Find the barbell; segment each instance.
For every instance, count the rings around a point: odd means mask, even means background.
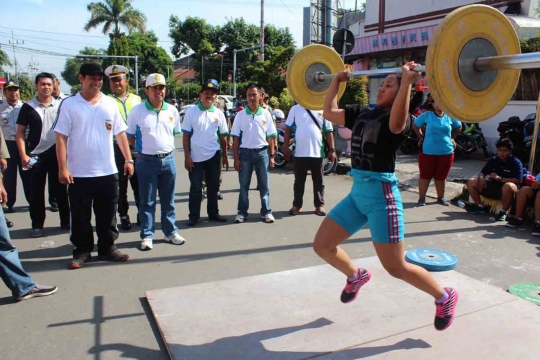
[[[520,54],[520,45],[516,31],[505,15],[490,6],[482,5],[468,5],[455,10],[448,15],[436,29],[428,46],[425,66],[418,67],[413,70],[426,73],[430,91],[442,110],[454,118],[468,122],[475,123],[489,119],[499,113],[511,98],[517,86],[521,69],[540,67],[540,53]],[[288,65],[286,76],[287,86],[293,99],[303,107],[314,110],[322,110],[324,102],[324,97],[333,77],[339,72],[344,70],[345,66],[340,57],[332,48],[323,45],[314,44],[305,47],[295,53]],[[348,72],[349,77],[380,75],[401,73],[401,68],[384,69]],[[338,98],[342,96],[345,90],[346,84],[342,82],[339,87]]]

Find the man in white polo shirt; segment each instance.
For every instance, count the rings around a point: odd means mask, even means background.
[[[288,144],[294,130],[296,143],[295,152],[295,174],[293,206],[289,211],[289,215],[296,215],[301,211],[306,180],[308,171],[310,171],[313,183],[313,188],[315,213],[320,216],[326,216],[326,211],[324,207],[323,162],[326,150],[328,152],[328,156],[331,161],[335,160],[335,155],[333,131],[333,127],[331,123],[322,117],[322,111],[315,111],[307,110],[300,105],[295,105],[290,109],[286,123],[286,127],[284,143]],[[289,162],[291,157],[291,152],[289,147],[284,147],[284,156]],[[324,136],[329,149],[325,149],[325,142],[322,136]]]
[[[116,215],[119,193],[118,172],[122,171],[130,176],[134,173],[133,164],[125,131],[127,127],[113,99],[101,93],[104,73],[100,66],[94,63],[85,63],[80,68],[78,77],[83,88],[77,95],[64,99],[58,111],[57,119],[53,127],[57,140],[57,153],[60,182],[67,185],[71,209],[72,224],[70,240],[75,247],[70,265],[70,269],[78,269],[91,259],[94,243],[92,224],[92,207],[95,217],[98,252],[98,260],[125,262],[130,257],[116,249],[114,242],[119,236],[116,219]],[[115,163],[113,144],[114,135],[126,160],[123,169],[118,169]]]
[[[248,195],[253,169],[255,169],[261,200],[261,207],[260,214],[267,223],[273,223],[275,220],[269,205],[269,168],[274,169],[275,139],[277,135],[273,120],[269,112],[260,108],[261,89],[256,85],[250,84],[247,88],[248,107],[236,114],[231,134],[234,138],[234,167],[239,172],[240,191],[238,203],[238,211],[235,222],[242,223],[248,217],[249,199]]]
[[[200,217],[203,176],[206,180],[207,190],[207,213],[210,221],[224,222],[228,220],[219,215],[218,202],[219,183],[222,163],[228,170],[227,142],[228,128],[225,117],[222,111],[214,106],[219,88],[218,82],[211,78],[203,86],[200,95],[200,101],[186,112],[182,125],[185,160],[185,166],[189,173],[190,185],[188,226],[195,226]]]
[[[52,97],[54,78],[51,73],[41,73],[36,76],[35,81],[37,95],[21,107],[17,121],[17,127],[16,140],[24,172],[29,171],[30,193],[30,214],[32,225],[32,237],[42,237],[46,215],[45,208],[45,185],[48,177],[50,184],[50,197],[55,198],[58,203],[61,229],[70,230],[70,211],[67,190],[66,186],[59,183],[58,175],[59,167],[56,155],[56,135],[52,129],[60,103]]]
[[[145,102],[134,107],[128,116],[128,137],[131,144],[135,146],[138,153],[136,168],[138,174],[140,203],[139,204],[139,211],[141,223],[141,250],[152,250],[155,227],[155,215],[157,191],[159,193],[161,208],[161,226],[166,240],[176,245],[184,245],[185,239],[178,233],[178,229],[175,223],[175,208],[174,199],[175,191],[176,169],[174,154],[175,147],[173,135],[181,133],[181,123],[178,111],[175,107],[164,102],[166,91],[166,84],[164,75],[153,73],[146,78],[145,91],[148,98]]]

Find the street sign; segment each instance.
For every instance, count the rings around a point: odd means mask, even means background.
[[[348,54],[353,50],[355,41],[353,33],[347,29],[340,29],[336,31],[333,37],[333,47],[338,54],[343,54],[344,50],[346,55]],[[345,44],[345,49],[344,48]]]

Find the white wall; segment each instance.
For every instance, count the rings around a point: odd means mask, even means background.
[[[497,115],[490,119],[480,123],[480,126],[488,144],[489,152],[494,154],[496,150],[495,144],[499,137],[499,133],[497,132],[497,128],[500,122],[508,120],[509,117],[514,116],[519,116],[523,120],[528,114],[536,112],[537,101],[510,101]]]

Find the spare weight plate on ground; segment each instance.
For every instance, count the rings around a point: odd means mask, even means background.
[[[525,300],[537,305],[540,305],[540,284],[526,283],[518,283],[510,286],[508,291],[513,294]]]
[[[424,268],[430,271],[444,271],[451,270],[457,267],[458,260],[457,260],[456,256],[446,252],[434,249],[415,249],[407,251],[405,258],[407,262],[415,264]]]
[[[474,61],[478,58],[483,57],[509,55],[515,55],[520,53],[520,44],[515,29],[504,14],[492,7],[484,5],[470,5],[458,9],[449,14],[439,25],[430,40],[426,57],[426,72],[430,90],[441,108],[450,116],[458,120],[469,122],[480,122],[496,115],[505,107],[515,92],[519,78],[520,70],[498,70],[478,72],[474,70]]]
[[[322,110],[324,105],[324,97],[332,79],[330,78],[320,82],[315,80],[314,75],[318,73],[331,74],[336,74],[344,70],[345,66],[342,60],[335,50],[324,45],[314,44],[305,47],[297,51],[289,63],[287,70],[286,79],[287,87],[293,99],[304,108],[312,110]],[[338,100],[345,90],[346,83],[340,83],[338,94]]]

